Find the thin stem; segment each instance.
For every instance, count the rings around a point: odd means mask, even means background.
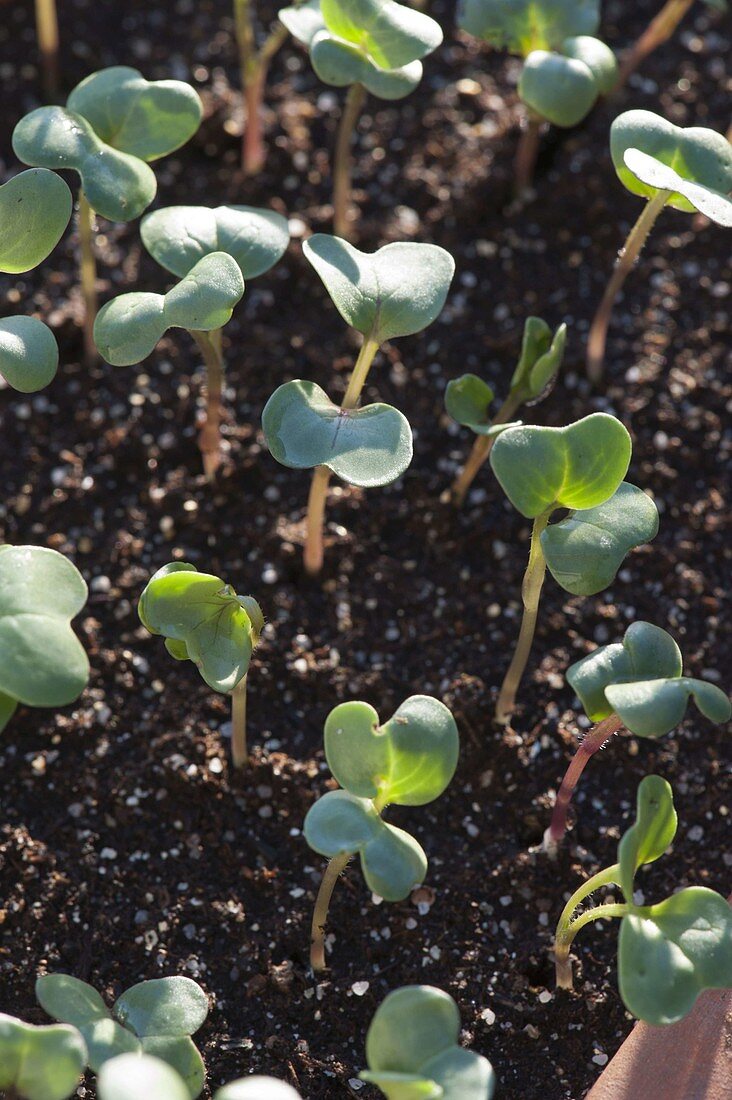
[[[567,769],[558,792],[550,825],[544,835],[544,849],[552,858],[556,857],[558,846],[562,841],[566,832],[568,809],[578,782],[585,767],[593,755],[605,745],[623,725],[622,721],[614,712],[589,731],[579,746]]]
[[[94,324],[98,308],[96,286],[97,271],[94,250],[94,213],[84,193],[80,190],[78,206],[78,227],[80,251],[80,275],[82,294],[84,302],[84,354],[87,367],[93,366],[98,358],[93,332]]]
[[[248,175],[257,174],[265,164],[266,152],[262,129],[262,106],[268,71],[271,60],[284,43],[288,33],[284,25],[278,22],[265,40],[261,48],[257,51],[250,0],[234,0],[235,29],[239,54],[241,78],[246,115],[242,137],[242,169]]]
[[[489,456],[497,435],[487,436],[478,435],[475,440],[470,454],[462,470],[454,482],[450,494],[453,505],[458,508],[462,507],[468,491],[475,477]],[[490,423],[493,427],[507,422],[522,402],[521,396],[510,394]]]
[[[58,58],[59,54],[59,37],[57,13],[55,0],[35,0],[35,9],[37,36],[43,74],[43,83],[46,96],[50,101],[55,98],[58,90],[59,70]]]
[[[571,961],[569,957],[571,943],[575,936],[586,924],[603,919],[621,918],[629,912],[629,906],[625,903],[609,903],[592,908],[573,921],[567,934],[568,938],[555,940],[555,976],[557,988],[573,989],[573,977]]]
[[[362,84],[354,84],[349,87],[340,121],[335,148],[333,171],[333,215],[334,232],[336,236],[349,239],[350,225],[351,166],[350,148],[354,130],[366,97],[366,90]]]
[[[325,930],[331,898],[337,881],[340,875],[344,870],[354,853],[346,852],[331,859],[326,868],[319,889],[314,909],[311,930],[311,942],[310,961],[312,969],[316,973],[322,972],[326,968],[325,953]]]
[[[583,883],[571,897],[564,908],[558,922],[555,937],[555,950],[556,983],[559,988],[572,989],[573,984],[571,964],[569,958],[569,949],[575,934],[582,925],[576,926],[581,918],[573,922],[572,915],[584,899],[597,889],[603,886],[617,883],[619,875],[619,865],[616,864],[599,872]],[[587,911],[591,914],[596,914],[601,910],[611,906],[599,906]],[[601,919],[602,914],[596,917],[589,916],[588,920]],[[618,914],[608,913],[604,915],[610,916]],[[586,919],[583,923],[589,923]]]
[[[521,199],[532,187],[539,148],[541,131],[543,126],[543,120],[537,113],[529,112],[523,124],[516,152],[514,163],[514,195],[516,199]]]
[[[231,693],[232,705],[232,761],[235,769],[241,769],[246,766],[248,759],[246,727],[247,695],[247,674],[239,682]]]
[[[206,411],[204,424],[199,434],[198,443],[201,452],[205,475],[208,481],[212,480],[221,463],[221,435],[220,431],[224,375],[224,366],[221,348],[220,330],[210,333],[192,329],[191,335],[202,353],[206,368]]]
[[[667,191],[659,191],[647,204],[630,232],[620,253],[612,276],[591,325],[588,337],[587,360],[587,375],[594,384],[602,378],[608,327],[613,307],[617,296],[638,257],[657,218],[671,193]]]
[[[322,567],[324,555],[323,536],[327,493],[331,472],[327,466],[319,466],[314,469],[309,495],[306,516],[306,532],[304,554],[304,566],[309,575],[317,575]],[[379,346],[378,342],[365,338],[356,361],[341,407],[345,411],[355,408],[359,400],[371,366]]]
[[[691,7],[694,0],[668,0],[622,60],[616,90],[622,87],[648,55],[672,36],[681,21]]]
[[[525,670],[535,633],[540,597],[546,570],[546,563],[541,546],[540,537],[548,523],[552,508],[535,518],[533,525],[529,559],[522,586],[523,612],[519,636],[513,657],[500,689],[495,714],[496,721],[501,724],[507,723],[514,707],[517,691]]]

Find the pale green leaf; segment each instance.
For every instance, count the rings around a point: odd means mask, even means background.
[[[666,780],[656,775],[648,775],[639,784],[637,795],[636,821],[624,834],[618,846],[619,881],[627,902],[632,902],[634,876],[640,866],[656,861],[665,853],[675,836],[677,825],[677,816],[674,808],[672,788]]]
[[[57,371],[59,358],[58,345],[50,329],[38,319],[31,317],[19,316],[0,320],[0,374],[12,388],[24,393],[33,393],[42,389],[52,381]]]
[[[75,1092],[86,1064],[86,1049],[81,1035],[75,1028],[67,1025],[33,1026],[8,1015],[0,1013],[0,1089],[13,1090],[13,1094],[28,1100],[65,1100]]]
[[[321,0],[321,13],[326,26],[334,35],[357,46],[382,69],[395,69],[421,59],[441,45],[443,37],[439,24],[429,16],[408,5],[389,0]]]
[[[68,187],[60,177],[43,168],[35,168],[19,173],[0,187],[0,272],[19,273],[30,270],[42,262],[58,243],[70,219],[72,207],[71,194]]]
[[[596,34],[600,20],[600,0],[461,0],[457,22],[462,29],[495,47],[525,56],[535,50],[557,50],[565,39],[574,36]]]
[[[518,85],[519,96],[529,108],[548,121],[560,127],[571,127],[576,125],[587,115],[597,99],[598,89],[592,72],[583,61],[557,53],[536,49],[526,58]]]
[[[97,1091],[99,1100],[189,1100],[189,1092],[179,1075],[161,1059],[148,1055],[124,1054],[109,1061],[102,1067],[97,1080]]]
[[[721,689],[702,680],[685,677],[675,679],[651,680],[610,685],[604,690],[607,700],[629,730],[638,736],[649,737],[660,737],[671,731],[684,719],[690,697],[694,699],[700,711],[709,719],[719,725],[730,719],[731,711],[729,698]]]
[[[165,268],[180,278],[186,277],[199,260],[213,253],[227,253],[236,261],[245,280],[257,277],[270,269],[283,255],[290,240],[287,219],[273,211],[246,206],[228,205],[214,208],[199,206],[177,206],[160,209],[146,215],[141,222],[141,235],[148,252]]]
[[[202,1026],[208,1014],[208,1000],[200,986],[192,979],[182,976],[174,976],[140,982],[126,990],[115,1003],[113,1013],[120,1023],[141,1038],[152,1036],[190,1036]]]

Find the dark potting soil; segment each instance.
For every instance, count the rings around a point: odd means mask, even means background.
[[[137,368],[83,367],[74,237],[71,231],[39,271],[2,283],[7,312],[39,312],[57,331],[63,364],[53,385],[36,396],[0,393],[0,540],[52,546],[71,556],[90,583],[90,600],[76,625],[92,660],[92,682],[78,704],[60,713],[20,709],[0,741],[0,1010],[43,1023],[32,989],[38,972],[66,971],[92,982],[110,999],[141,979],[184,972],[211,995],[211,1015],[198,1037],[212,1088],[249,1071],[279,1075],[311,1099],[377,1095],[358,1081],[368,1021],[387,991],[415,981],[441,986],[460,1002],[464,1041],[493,1060],[505,1100],[579,1100],[633,1025],[616,992],[616,927],[586,928],[576,943],[576,991],[553,992],[552,930],[565,899],[587,875],[614,860],[617,840],[631,819],[638,780],[654,770],[672,781],[681,823],[673,851],[637,878],[650,900],[692,883],[730,890],[727,735],[695,714],[659,743],[619,736],[586,770],[576,802],[577,821],[556,865],[531,852],[546,826],[554,792],[583,727],[563,671],[596,644],[619,639],[631,621],[646,618],[675,634],[691,676],[729,669],[729,629],[722,616],[730,547],[723,496],[729,452],[729,237],[674,211],[664,213],[614,315],[608,346],[607,385],[592,393],[582,377],[585,333],[617,251],[640,206],[617,181],[608,153],[608,124],[624,108],[648,107],[676,122],[725,129],[729,121],[729,24],[701,3],[617,99],[602,103],[580,127],[544,137],[534,202],[507,212],[519,112],[515,91],[519,63],[455,35],[447,4],[433,5],[448,33],[415,95],[398,104],[369,101],[359,129],[355,176],[363,249],[397,239],[434,240],[454,253],[458,269],[446,310],[425,333],[387,346],[376,361],[366,393],[402,408],[415,431],[415,460],[398,484],[367,492],[334,483],[328,514],[328,548],[323,580],[307,580],[301,569],[301,526],[309,478],[272,461],[259,430],[262,405],[277,385],[293,376],[314,379],[336,398],[344,388],[356,345],[300,251],[300,236],[329,229],[329,158],[342,95],[317,83],[301,50],[289,42],[274,62],[268,92],[269,163],[260,177],[245,180],[238,170],[239,80],[227,2],[68,2],[61,6],[64,90],[103,65],[133,64],[151,78],[190,78],[206,100],[206,121],[192,143],[159,163],[157,204],[241,202],[280,209],[293,219],[293,243],[279,266],[252,284],[227,330],[227,461],[213,489],[203,482],[195,440],[203,377],[195,349],[184,333],[173,333]],[[655,495],[662,525],[655,543],[632,554],[609,589],[590,599],[570,598],[548,579],[531,664],[511,729],[493,727],[492,704],[516,636],[529,530],[485,468],[460,514],[439,501],[473,442],[442,411],[445,382],[472,369],[505,394],[528,313],[570,325],[567,363],[553,394],[526,415],[537,423],[563,424],[598,409],[619,415],[634,437],[630,479]],[[329,708],[347,698],[366,698],[386,717],[409,693],[435,693],[453,708],[463,737],[459,772],[443,797],[423,810],[394,809],[389,818],[413,831],[430,856],[426,885],[401,905],[375,904],[354,865],[337,888],[332,909],[330,970],[317,982],[308,971],[309,921],[322,865],[300,835],[304,813],[331,782],[322,755],[322,725]],[[250,677],[251,770],[233,775],[226,742],[227,704],[139,626],[136,602],[151,571],[175,557],[220,575],[260,600],[269,622]],[[39,100],[31,5],[5,1],[0,8],[2,178],[18,167],[9,147],[13,124]],[[100,294],[168,287],[169,279],[141,249],[138,225],[99,224]],[[605,4],[605,38],[619,50],[632,40],[659,6],[657,0]]]

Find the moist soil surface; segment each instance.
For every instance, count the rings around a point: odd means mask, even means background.
[[[732,873],[724,734],[695,713],[658,743],[620,735],[587,767],[576,801],[576,822],[556,864],[536,853],[561,776],[584,727],[563,675],[569,663],[643,618],[671,630],[683,649],[688,675],[729,668],[729,634],[722,621],[729,540],[724,528],[725,439],[729,242],[721,231],[674,211],[664,212],[612,318],[605,385],[591,392],[582,375],[585,333],[619,248],[641,205],[617,180],[608,153],[608,124],[624,108],[647,107],[680,124],[727,127],[729,26],[702,3],[619,97],[600,104],[580,128],[544,135],[533,202],[510,209],[512,159],[518,135],[517,62],[454,34],[452,9],[433,6],[448,34],[417,91],[402,103],[367,102],[354,151],[362,249],[397,239],[433,241],[452,251],[458,268],[445,311],[423,334],[386,346],[373,367],[366,393],[402,408],[415,432],[415,458],[399,483],[367,492],[333,483],[323,578],[307,579],[301,567],[302,521],[310,476],[275,464],[260,434],[261,407],[276,386],[295,376],[315,380],[338,399],[358,346],[301,253],[301,236],[330,229],[329,160],[342,94],[317,82],[301,49],[288,42],[273,65],[268,88],[269,162],[261,176],[248,180],[237,170],[241,113],[231,15],[226,2],[93,4],[62,5],[63,94],[87,73],[111,64],[133,64],[151,78],[190,78],[205,99],[206,121],[187,147],[157,164],[158,204],[240,202],[280,209],[292,218],[293,243],[274,271],[252,283],[225,334],[228,374],[225,464],[213,487],[204,482],[195,440],[204,384],[195,346],[175,331],[137,368],[83,367],[74,228],[37,272],[3,283],[6,312],[36,312],[53,326],[62,349],[59,377],[38,396],[0,393],[1,540],[52,546],[71,557],[90,583],[90,599],[76,626],[93,663],[90,685],[76,705],[61,712],[20,709],[3,735],[0,852],[0,1010],[43,1023],[32,989],[38,972],[65,971],[91,982],[110,1000],[138,980],[183,972],[199,981],[212,999],[210,1017],[198,1036],[212,1088],[247,1072],[273,1073],[311,1099],[377,1095],[359,1081],[367,1023],[386,992],[415,981],[446,988],[460,1003],[464,1042],[492,1059],[503,1098],[581,1099],[633,1025],[616,992],[617,927],[588,927],[576,941],[575,992],[553,992],[552,931],[564,901],[583,878],[614,861],[617,840],[632,818],[637,783],[651,771],[673,783],[681,825],[672,851],[637,878],[647,900],[694,883],[729,892]],[[562,425],[598,409],[620,416],[634,437],[630,480],[653,494],[662,516],[656,541],[630,555],[612,586],[594,598],[571,598],[548,578],[530,667],[510,728],[495,728],[491,709],[517,633],[529,529],[485,468],[459,514],[440,501],[473,441],[443,413],[444,384],[471,369],[505,395],[529,313],[570,326],[565,368],[551,395],[523,415],[538,424]],[[300,829],[308,806],[332,784],[322,753],[322,721],[337,702],[369,700],[385,718],[412,693],[433,693],[452,707],[461,731],[461,761],[454,782],[434,805],[389,811],[390,820],[414,831],[430,857],[426,884],[402,904],[377,903],[353,863],[333,896],[330,968],[320,981],[308,971],[309,919],[324,861],[307,848]],[[269,621],[250,674],[249,726],[253,766],[235,775],[229,764],[228,703],[140,627],[135,605],[151,571],[176,558],[218,574],[259,600]],[[40,102],[31,6],[5,2],[0,30],[3,176],[18,169],[9,144],[14,122]],[[131,289],[166,290],[171,280],[142,250],[138,226],[98,223],[100,298]],[[633,41],[659,3],[606,3],[604,37],[617,50]],[[78,1096],[95,1096],[92,1078]]]

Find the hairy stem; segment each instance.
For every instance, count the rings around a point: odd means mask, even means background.
[[[221,348],[220,329],[210,333],[192,329],[191,334],[202,354],[206,368],[206,407],[205,420],[198,439],[205,475],[208,481],[212,480],[221,463],[221,435],[220,431],[224,375],[224,366]]]
[[[669,191],[659,191],[647,204],[631,230],[620,253],[612,276],[591,325],[588,337],[587,358],[587,375],[593,383],[599,382],[603,374],[606,340],[612,310],[617,296],[638,257],[657,218],[670,195]]]
[[[325,931],[330,903],[337,880],[354,853],[346,852],[332,858],[328,864],[322,878],[314,909],[311,930],[311,942],[310,961],[312,969],[316,973],[322,972],[326,968],[325,953]]]
[[[97,271],[94,250],[94,213],[84,193],[80,190],[78,206],[78,228],[80,252],[80,277],[84,309],[84,357],[87,368],[93,366],[97,359],[97,351],[93,333],[94,323],[98,310],[96,284]]]
[[[58,91],[59,71],[59,36],[56,0],[35,0],[35,9],[37,36],[43,74],[43,83],[46,99],[53,100],[56,96]]]
[[[453,505],[458,508],[462,506],[468,491],[475,477],[489,457],[496,435],[488,436],[478,435],[475,440],[470,454],[462,470],[453,484],[450,494]],[[521,403],[522,397],[510,394],[490,423],[494,426],[508,422]]]
[[[534,519],[528,565],[523,580],[522,589],[523,613],[519,635],[513,657],[500,689],[495,714],[496,721],[501,724],[507,723],[514,707],[517,691],[525,670],[535,633],[540,597],[546,570],[546,563],[541,546],[540,537],[547,525],[552,509],[549,509]]]
[[[593,755],[605,745],[623,725],[621,719],[613,713],[589,731],[579,746],[567,769],[558,792],[550,825],[544,835],[544,849],[552,858],[556,857],[558,846],[562,841],[566,832],[568,809],[578,782],[585,767]]]
[[[232,761],[235,769],[241,769],[246,766],[248,759],[246,725],[247,695],[247,675],[244,675],[231,693],[232,705]]]
[[[693,0],[667,0],[667,1],[623,59],[620,68],[616,89],[623,87],[630,75],[635,71],[648,55],[672,36],[681,21],[693,4]]]
[[[324,554],[323,537],[327,494],[331,473],[330,469],[323,465],[315,468],[311,482],[306,517],[306,532],[304,554],[304,566],[309,575],[317,575],[322,567]],[[365,338],[356,361],[341,407],[345,411],[355,408],[359,400],[371,366],[379,345],[369,338]]]
[[[573,977],[571,961],[569,955],[571,943],[577,933],[587,924],[601,919],[621,918],[626,915],[630,907],[624,903],[609,903],[592,908],[573,921],[568,930],[565,938],[558,938],[555,942],[555,975],[557,987],[571,990],[573,986]]]
[[[514,162],[514,195],[516,199],[521,199],[532,186],[543,124],[543,120],[537,113],[529,112],[522,126]]]
[[[333,171],[333,222],[335,235],[345,239],[349,239],[350,226],[351,162],[350,148],[355,127],[366,97],[366,90],[362,84],[354,84],[349,87],[339,125],[334,156]]]
[[[603,886],[618,883],[619,865],[616,864],[599,872],[583,883],[571,897],[564,908],[557,924],[554,952],[555,956],[556,982],[558,988],[573,989],[573,983],[571,963],[569,959],[569,950],[575,935],[585,924],[594,919],[600,919],[604,916],[622,916],[629,908],[625,905],[615,906],[614,904],[592,908],[573,921],[572,916],[579,905],[593,892]],[[623,913],[603,911],[623,908]]]

